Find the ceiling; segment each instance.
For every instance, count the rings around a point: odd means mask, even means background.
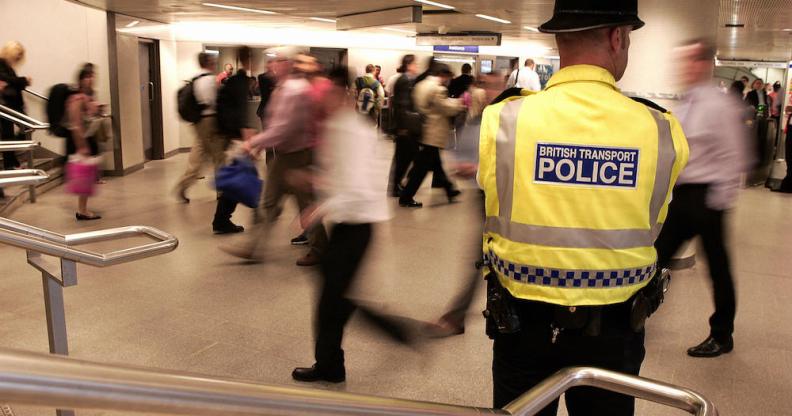
[[[411,0],[378,0],[374,1],[348,0],[204,0],[211,3],[271,11],[278,14],[271,15],[202,6],[202,0],[77,0],[80,3],[134,17],[159,22],[217,21],[260,24],[269,26],[304,25],[320,29],[332,29],[335,24],[313,20],[309,18],[328,18],[367,11],[421,4]],[[718,35],[719,58],[724,59],[783,61],[792,59],[792,0],[720,0],[720,13]],[[502,33],[505,38],[533,40],[553,45],[552,37],[529,30],[524,26],[536,27],[552,15],[554,0],[437,0],[456,7],[452,12],[433,6],[423,5],[424,15],[422,24],[394,27],[418,32],[492,31]],[[484,20],[474,15],[480,13],[512,21],[508,24]],[[723,26],[735,23],[745,27],[727,28]]]

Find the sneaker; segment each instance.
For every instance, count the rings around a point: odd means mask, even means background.
[[[302,246],[310,244],[308,238],[305,233],[302,234],[290,240],[291,245],[296,246]]]

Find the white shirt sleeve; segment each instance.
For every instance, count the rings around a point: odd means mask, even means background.
[[[511,74],[507,82],[506,87],[507,89],[510,88],[517,86],[517,81],[518,70],[514,70]]]
[[[213,76],[207,76],[202,76],[193,82],[193,88],[195,97],[199,104],[206,106],[206,110],[214,111],[216,106],[217,86]]]
[[[528,89],[532,91],[541,91],[541,83],[538,75],[534,70],[524,71],[527,72],[526,77],[526,83],[521,87]]]

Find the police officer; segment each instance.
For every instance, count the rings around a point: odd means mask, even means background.
[[[678,121],[658,106],[624,97],[616,86],[627,66],[631,32],[644,26],[637,14],[637,0],[556,0],[553,18],[541,26],[541,32],[556,34],[562,67],[549,81],[543,92],[525,92],[488,107],[484,114],[481,134],[479,182],[486,194],[485,257],[488,268],[488,334],[494,339],[493,374],[495,407],[503,407],[561,368],[579,365],[597,367],[637,375],[645,354],[643,320],[659,306],[663,291],[656,265],[657,255],[653,245],[665,219],[673,185],[687,161],[689,149]],[[569,415],[633,415],[634,398],[591,388],[581,387],[570,390],[565,396]],[[539,414],[556,415],[557,400]]]

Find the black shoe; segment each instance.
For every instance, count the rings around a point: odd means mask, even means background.
[[[423,204],[413,199],[412,199],[408,201],[404,201],[400,200],[398,204],[402,207],[409,208],[420,208],[424,205]]]
[[[85,221],[98,220],[102,218],[100,215],[94,214],[87,214],[76,213],[75,215],[77,220],[80,221]]]
[[[324,381],[334,383],[341,383],[345,381],[345,371],[343,368],[339,371],[333,372],[326,372],[319,370],[315,364],[311,368],[305,368],[299,367],[294,369],[292,373],[293,380],[304,382],[311,382]]]
[[[447,191],[447,194],[448,202],[451,203],[455,202],[455,198],[461,195],[461,191],[457,189],[451,189]]]
[[[244,231],[244,226],[236,225],[232,223],[228,223],[228,224],[220,226],[213,226],[213,231],[215,235],[229,234],[240,233]]]
[[[710,336],[705,341],[698,345],[687,350],[688,356],[695,357],[699,357],[710,358],[719,356],[731,352],[733,349],[733,338],[730,336],[726,342],[721,342]]]
[[[304,233],[290,240],[291,245],[298,246],[308,245],[309,241],[306,235]]]

